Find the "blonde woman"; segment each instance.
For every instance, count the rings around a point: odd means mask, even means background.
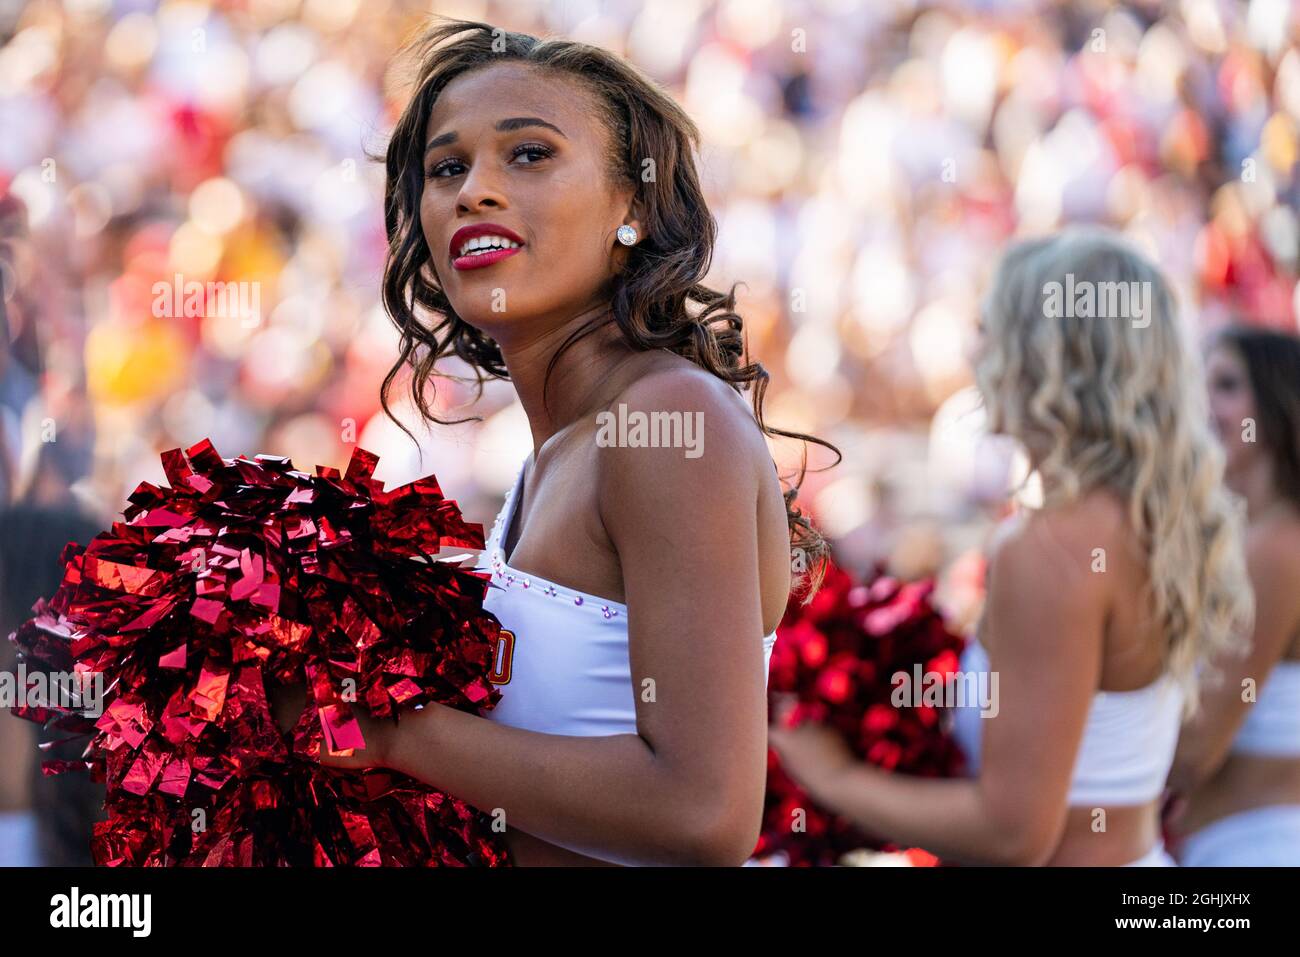
[[[996,700],[957,709],[954,729],[974,768],[970,779],[933,780],[888,773],[856,762],[836,735],[813,725],[787,730],[779,717],[769,736],[785,765],[817,801],[885,839],[922,847],[952,861],[1014,865],[1171,865],[1160,836],[1160,801],[1183,714],[1195,705],[1194,661],[1236,641],[1251,612],[1237,517],[1222,485],[1222,460],[1208,428],[1204,391],[1193,354],[1184,344],[1170,291],[1157,268],[1108,232],[1085,228],[1016,244],[1003,258],[985,306],[976,372],[992,430],[1018,439],[1042,485],[1043,505],[1015,515],[997,530],[991,549],[987,602],[979,635],[963,657],[962,670],[996,678]]]

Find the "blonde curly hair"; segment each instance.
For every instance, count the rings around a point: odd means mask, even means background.
[[[1074,227],[1052,236],[1019,241],[1004,254],[984,305],[985,346],[975,371],[992,431],[1009,435],[1033,451],[1045,508],[1071,501],[1093,488],[1109,487],[1127,499],[1130,521],[1147,551],[1150,598],[1166,639],[1165,664],[1184,688],[1187,715],[1199,706],[1197,666],[1220,652],[1241,647],[1253,620],[1253,599],[1242,548],[1243,511],[1223,484],[1223,455],[1210,430],[1200,357],[1185,341],[1173,296],[1162,274],[1151,262],[1112,232],[1095,227]],[[1109,315],[1103,307],[1106,300],[1124,306]],[[1094,299],[1070,299],[1073,289]]]

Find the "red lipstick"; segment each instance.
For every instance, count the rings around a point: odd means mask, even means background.
[[[503,226],[492,223],[478,223],[462,227],[453,234],[449,244],[449,257],[454,268],[460,270],[482,268],[503,260],[519,252],[525,244],[523,240],[514,232]],[[484,236],[492,236],[518,245],[486,251],[469,250],[464,256],[459,254],[461,249],[468,240]]]

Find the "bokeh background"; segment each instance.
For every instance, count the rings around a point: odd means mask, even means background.
[[[107,526],[140,481],[163,482],[159,453],[210,437],[223,455],[288,454],[299,468],[344,466],[357,443],[381,456],[378,476],[392,485],[432,472],[472,519],[489,524],[532,441],[509,382],[492,382],[477,403],[467,385],[439,384],[439,411],[482,420],[428,429],[400,403],[397,413],[421,440],[415,447],[379,409],[379,384],[396,356],[397,335],[378,303],[383,254],[382,167],[371,160],[408,96],[407,71],[393,54],[432,12],[597,43],[631,59],[669,90],[700,125],[702,178],[721,231],[710,282],[738,289],[751,353],[769,369],[768,422],[830,439],[846,454],[838,468],[808,474],[801,497],[849,570],[860,573],[880,562],[906,578],[937,576],[941,603],[958,627],[968,627],[978,603],[981,547],[1016,471],[1015,451],[983,435],[967,355],[982,292],[1001,245],[1075,220],[1109,223],[1156,255],[1178,291],[1193,339],[1231,320],[1296,330],[1300,132],[1300,4],[1283,0],[1172,3],[613,0],[413,3],[402,0],[277,0],[0,2],[0,269],[4,306],[0,359],[0,626],[6,635],[59,580],[58,550]],[[0,721],[0,857],[18,854],[32,826],[31,732],[25,722]],[[194,317],[156,318],[153,285],[183,279],[256,284],[257,322],[220,310]],[[75,862],[75,818],[44,823],[33,854],[50,862]],[[786,471],[798,464],[800,447],[773,446]],[[813,447],[813,470],[831,460]]]

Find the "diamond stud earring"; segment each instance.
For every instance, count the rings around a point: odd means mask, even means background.
[[[621,225],[618,229],[616,234],[619,242],[626,246],[630,246],[636,243],[638,235],[636,229],[629,225]]]

